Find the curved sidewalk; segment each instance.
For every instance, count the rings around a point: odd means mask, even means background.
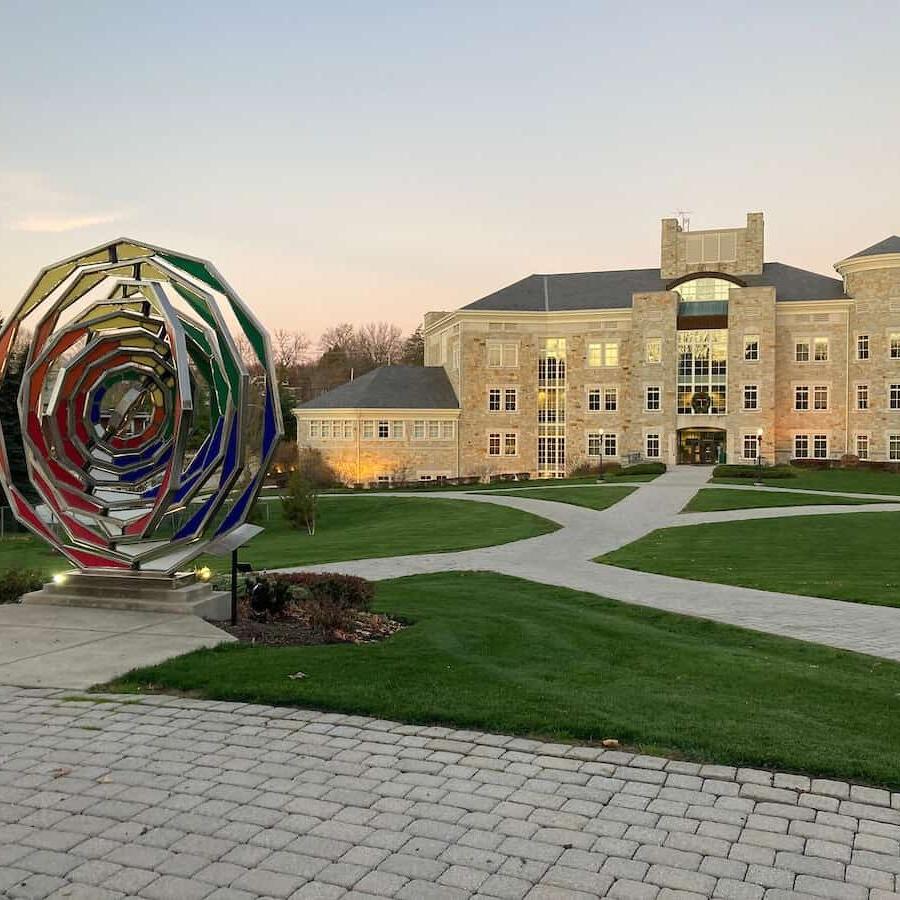
[[[512,543],[462,552],[359,560],[287,569],[283,571],[336,571],[376,580],[445,571],[483,570],[592,593],[616,600],[900,661],[900,609],[789,594],[670,577],[592,563],[595,558],[634,541],[656,529],[709,522],[813,515],[900,511],[900,503],[874,503],[870,505],[787,507],[680,514],[680,510],[706,482],[710,469],[679,466],[651,482],[636,484],[637,490],[610,508],[598,511],[556,502],[477,492],[428,492],[434,496],[505,505],[541,515],[564,526],[554,533]]]

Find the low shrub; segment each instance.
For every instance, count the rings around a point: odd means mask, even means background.
[[[310,630],[322,636],[332,636],[335,632],[348,630],[352,624],[354,615],[354,610],[324,600],[315,600],[310,598],[302,603],[303,610],[306,614]]]
[[[374,599],[374,585],[366,579],[333,573],[307,573],[280,574],[276,576],[277,580],[292,589],[295,599],[306,602],[329,604],[343,609],[368,612]]]
[[[277,617],[283,613],[288,604],[293,598],[291,587],[280,578],[269,578],[264,576],[248,582],[248,596],[251,609],[258,616],[265,618]]]
[[[341,484],[340,476],[326,460],[320,450],[312,448],[302,448],[299,452],[296,473],[304,480],[311,483],[319,488],[333,487]]]
[[[616,462],[605,462],[602,464],[590,462],[582,462],[573,468],[570,473],[570,477],[590,477],[604,475],[616,475],[621,473],[622,467],[620,463]]]
[[[797,477],[789,465],[778,465],[760,468],[753,465],[724,464],[716,466],[713,470],[713,477],[720,478],[737,478],[756,479],[761,476],[766,479],[780,479]]]
[[[38,572],[33,570],[13,568],[5,571],[0,578],[0,604],[16,602],[23,595],[32,591],[39,590],[43,585],[46,579]]]
[[[644,462],[627,466],[621,469],[619,475],[654,475],[666,473],[666,464],[662,462]]]

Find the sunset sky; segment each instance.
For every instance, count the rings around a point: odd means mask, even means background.
[[[658,266],[659,219],[690,209],[693,228],[742,225],[747,210],[766,212],[768,257],[832,274],[831,263],[900,230],[900,3],[739,4],[556,2],[485,3],[205,2],[106,3],[83,0],[0,0],[0,312],[11,309],[41,265],[125,234],[212,259],[270,327],[300,328],[314,338],[331,323],[388,319],[412,330],[426,310],[455,308],[530,273]]]

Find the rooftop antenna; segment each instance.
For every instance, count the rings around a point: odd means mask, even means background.
[[[680,222],[680,226],[683,231],[690,231],[690,219],[691,211],[685,210],[676,210],[675,213]]]

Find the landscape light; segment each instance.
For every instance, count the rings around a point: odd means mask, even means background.
[[[207,566],[204,566],[198,569],[197,569],[195,573],[198,578],[203,581],[209,581],[212,575],[211,569]]]
[[[53,582],[57,585],[63,585],[66,581],[66,575],[63,573],[55,573],[52,578]]]

